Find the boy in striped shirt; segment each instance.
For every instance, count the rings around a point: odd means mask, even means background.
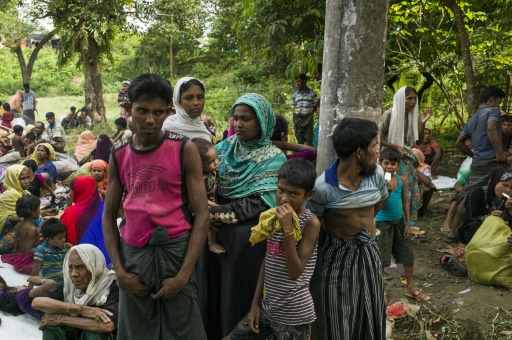
[[[268,237],[265,261],[262,265],[258,282],[249,314],[236,326],[229,336],[231,340],[252,338],[257,339],[266,339],[272,337],[278,339],[309,339],[311,331],[311,324],[316,318],[313,302],[309,289],[309,283],[315,267],[317,255],[317,244],[320,228],[320,220],[304,206],[304,202],[313,196],[316,176],[315,167],[307,160],[296,158],[285,162],[278,173],[277,201],[279,205],[276,209],[276,217],[283,228]],[[299,242],[295,241],[292,222],[294,211],[298,217],[302,238]],[[266,292],[262,300],[264,288]]]

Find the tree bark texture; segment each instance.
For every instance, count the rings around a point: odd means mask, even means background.
[[[474,78],[474,73],[473,64],[471,56],[469,36],[464,21],[464,15],[456,0],[441,0],[449,10],[453,12],[459,38],[461,52],[463,59],[465,73],[466,87],[467,103],[466,108],[470,117],[475,113],[479,105],[476,90],[476,86]]]
[[[85,106],[91,111],[93,118],[99,116],[101,121],[106,121],[106,113],[102,91],[102,79],[99,61],[99,57],[98,46],[95,40],[91,37],[88,38],[88,48],[81,50],[82,57],[84,68],[84,78]]]
[[[30,83],[33,67],[39,52],[54,35],[54,31],[52,30],[45,35],[42,40],[38,42],[37,46],[35,46],[30,56],[28,65],[27,65],[20,46],[19,46],[14,50],[17,55],[22,75],[23,83]]]
[[[385,56],[387,21],[387,10],[388,2],[380,0],[327,0],[324,46],[319,139],[317,167],[317,172],[321,173],[337,158],[332,142],[332,134],[335,127],[344,117],[351,117],[371,120],[379,123],[382,113],[382,98]]]

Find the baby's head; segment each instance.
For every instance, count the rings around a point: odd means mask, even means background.
[[[195,144],[199,152],[201,159],[202,163],[202,167],[203,173],[211,173],[217,170],[219,164],[216,151],[212,143],[202,138],[195,138],[191,141],[195,143]]]
[[[30,144],[35,142],[36,136],[36,134],[32,131],[31,131],[27,133],[25,137],[26,141],[26,142]]]
[[[397,150],[390,148],[385,148],[387,149],[382,150],[379,155],[379,160],[382,167],[385,172],[393,174],[397,172],[399,168],[400,164],[400,154]]]
[[[23,134],[24,129],[23,128],[21,125],[16,125],[13,127],[13,131],[15,134],[16,135],[21,137]]]

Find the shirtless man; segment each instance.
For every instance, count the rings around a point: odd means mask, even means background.
[[[380,256],[375,235],[374,217],[387,200],[388,192],[382,168],[376,164],[379,150],[378,127],[374,122],[352,118],[345,118],[336,128],[333,135],[333,142],[338,158],[315,182],[315,194],[306,206],[314,213],[322,218],[326,236],[322,257],[322,298],[325,339],[385,339],[385,308]]]

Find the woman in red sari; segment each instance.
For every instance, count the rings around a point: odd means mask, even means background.
[[[96,182],[91,176],[81,176],[72,180],[70,184],[71,191],[70,195],[74,204],[66,209],[60,219],[66,225],[67,231],[67,240],[74,245],[83,244],[92,244],[99,248],[105,256],[108,265],[110,262],[105,246],[102,231],[102,223],[103,203],[98,194]]]

